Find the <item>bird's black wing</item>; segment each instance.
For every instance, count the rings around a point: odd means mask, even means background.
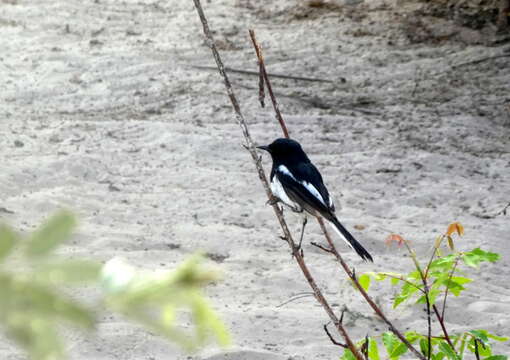
[[[311,213],[317,212],[323,216],[329,218],[334,209],[327,190],[323,182],[321,174],[312,163],[305,163],[303,162],[291,167],[287,167],[283,165],[278,166],[275,170],[275,174],[285,190],[288,196],[294,201],[300,205],[306,210]]]

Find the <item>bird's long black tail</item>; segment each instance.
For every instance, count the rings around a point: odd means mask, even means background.
[[[354,249],[359,256],[365,261],[369,260],[369,261],[373,262],[373,258],[363,246],[350,234],[338,220],[335,216],[333,216],[328,220],[337,233],[345,240],[350,247]]]

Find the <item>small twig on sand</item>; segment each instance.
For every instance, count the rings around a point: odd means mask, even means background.
[[[276,78],[287,79],[299,81],[314,82],[332,83],[335,81],[326,79],[306,77],[288,75],[280,74],[268,73],[268,77]],[[227,72],[243,74],[248,75],[259,76],[260,72],[253,71],[247,70],[236,69],[229,67],[224,67]],[[212,66],[193,65],[192,67],[194,68],[208,70],[217,70],[217,68]],[[347,81],[343,77],[338,81],[343,82]]]
[[[500,58],[509,57],[510,57],[510,54],[501,54],[493,56],[487,57],[486,57],[471,61],[462,63],[456,65],[452,65],[452,68],[455,69],[459,68],[464,66],[478,64],[487,61]]]
[[[288,300],[276,306],[278,308],[282,307],[294,301],[304,298],[309,297],[313,297],[315,293],[311,292],[306,292],[294,296]]]
[[[224,81],[227,93],[236,114],[236,118],[242,130],[246,143],[249,152],[257,169],[258,174],[267,196],[270,201],[273,197],[270,189],[269,184],[252,139],[249,133],[247,125],[234,92],[211,33],[209,29],[208,23],[199,0],[193,0],[202,24],[207,43],[211,50],[219,71]],[[313,291],[316,299],[320,303],[339,332],[344,339],[347,345],[357,360],[363,360],[363,358],[350,338],[346,330],[340,322],[322,293],[311,274],[292,237],[285,220],[282,212],[277,203],[273,203],[272,207],[279,222],[292,253],[302,272]],[[264,70],[264,78],[267,83],[267,75]],[[260,55],[259,60],[263,58]]]
[[[507,210],[510,206],[510,201],[501,211],[495,214],[495,216],[501,215],[505,215],[506,217],[507,213]]]

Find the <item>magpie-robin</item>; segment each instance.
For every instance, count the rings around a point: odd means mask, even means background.
[[[307,220],[306,213],[317,217],[321,216],[327,220],[337,232],[357,253],[362,259],[373,261],[372,257],[364,248],[345,228],[337,219],[333,202],[323,182],[321,174],[311,162],[299,143],[293,140],[280,138],[266,146],[259,146],[258,148],[269,152],[273,161],[270,178],[271,190],[274,196],[295,212],[299,212],[305,215],[303,222],[300,244],[302,240]]]

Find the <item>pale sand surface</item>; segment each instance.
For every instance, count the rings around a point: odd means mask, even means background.
[[[283,241],[278,239],[279,229],[248,156],[218,74],[189,65],[214,65],[191,1],[0,1],[0,98],[0,217],[26,232],[62,206],[73,210],[80,218],[79,232],[63,250],[74,256],[92,256],[104,260],[120,255],[136,265],[151,268],[171,268],[198,250],[208,251],[224,272],[224,280],[207,291],[232,331],[234,345],[227,351],[211,347],[191,356],[118,317],[103,316],[97,336],[68,335],[71,359],[337,359],[340,353],[321,330],[327,316],[311,296],[280,306],[295,295],[310,291]],[[275,79],[273,83],[293,137],[300,141],[322,173],[339,206],[338,216],[375,257],[375,264],[364,263],[339,240],[338,245],[358,273],[365,271],[403,271],[411,265],[403,250],[387,249],[383,239],[393,231],[411,240],[419,252],[426,255],[435,237],[452,221],[462,222],[467,233],[457,244],[462,250],[479,246],[501,253],[503,260],[473,273],[477,281],[463,298],[451,299],[446,321],[452,331],[480,327],[502,334],[510,335],[509,215],[486,218],[500,211],[510,199],[510,83],[509,58],[453,69],[455,64],[508,51],[508,46],[471,45],[456,39],[411,44],[393,11],[377,3],[361,9],[334,11],[304,18],[292,1],[260,2],[218,0],[204,4],[227,66],[256,71],[256,64],[246,29],[254,27],[265,49],[269,72],[332,79],[335,83],[311,83]],[[347,305],[346,324],[355,339],[386,329],[354,292],[333,260],[307,243],[322,240],[317,224],[309,225],[304,250],[309,265],[337,312]],[[257,101],[257,77],[231,75],[254,139],[262,145],[281,135],[270,108],[261,109]],[[374,287],[372,294],[401,328],[425,331],[426,317],[422,309],[407,307],[390,309],[394,290],[385,285]],[[0,341],[0,359],[11,360],[25,358],[10,342]],[[299,231],[296,217],[288,217],[293,230]],[[498,345],[499,352],[509,352],[510,344]],[[266,155],[263,162],[269,170],[270,162]]]

